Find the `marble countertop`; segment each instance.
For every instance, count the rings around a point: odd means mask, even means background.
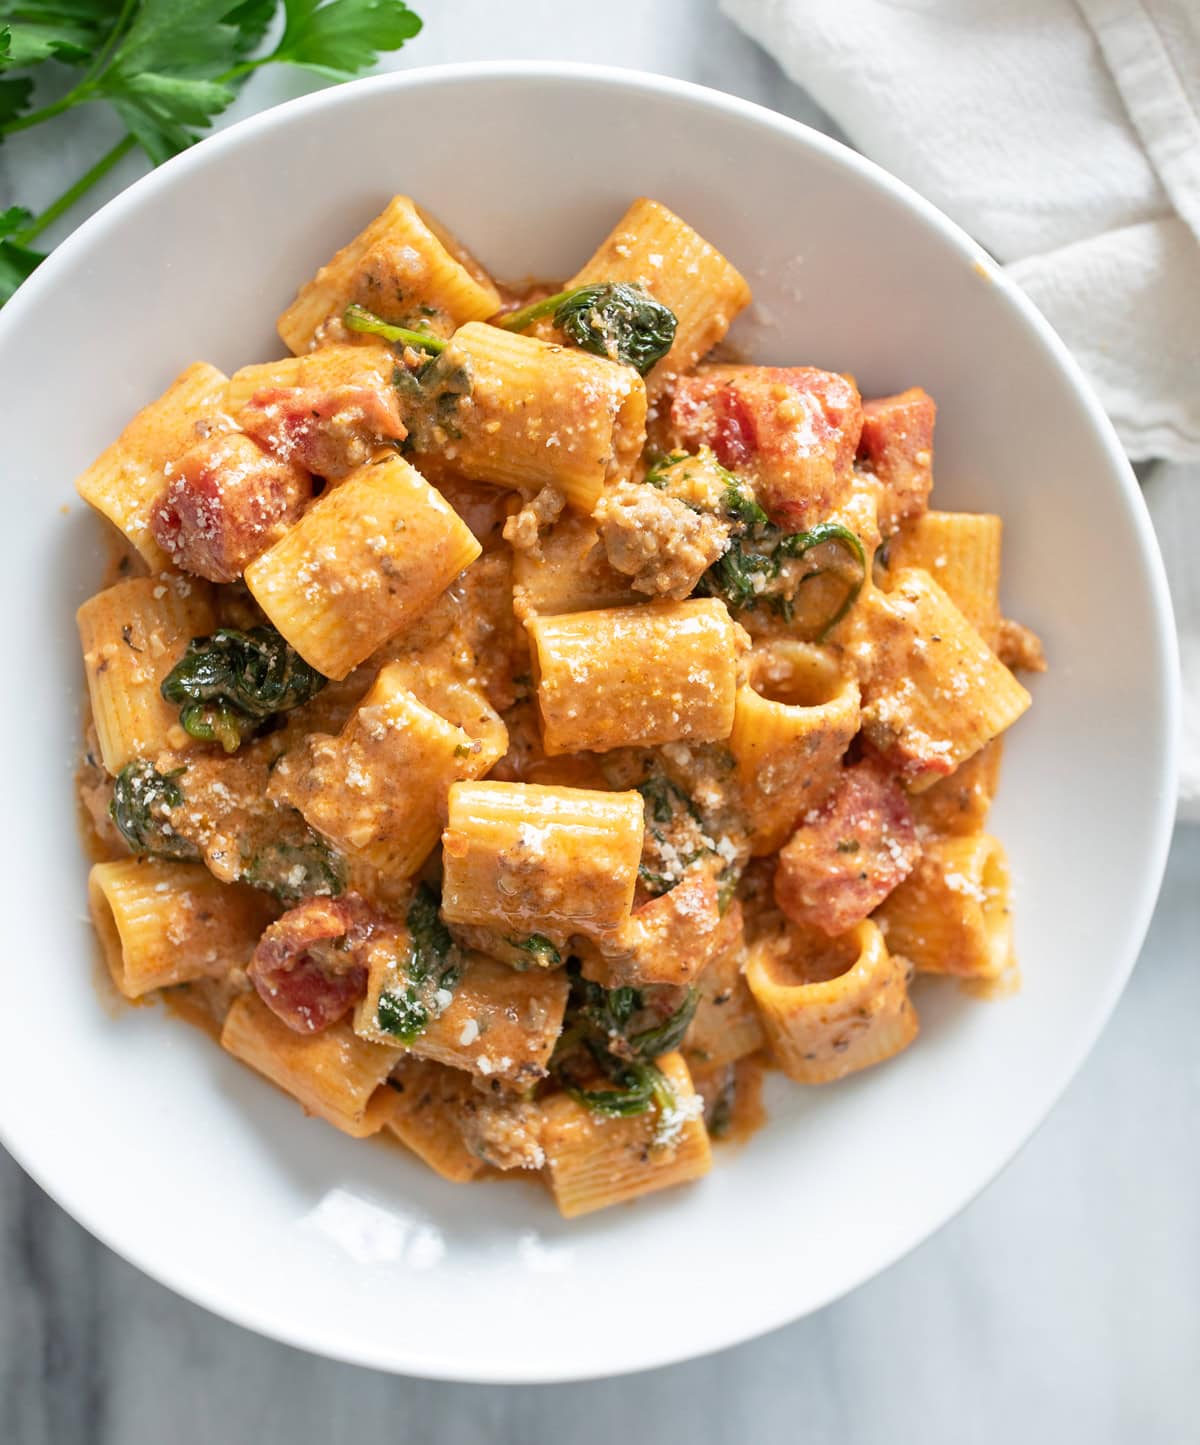
[[[897,1440],[933,1445],[1008,1445],[1012,1440],[1086,1442],[1090,1445],[1174,1445],[1200,1434],[1200,1073],[1194,1036],[1200,1008],[1200,828],[1177,830],[1163,894],[1137,973],[1100,1044],[1048,1122],[997,1182],[945,1230],[887,1273],[814,1317],[716,1357],[623,1380],[541,1388],[455,1386],[399,1379],[309,1357],[225,1323],[168,1293],[93,1241],[0,1153],[0,1441],[7,1445],[179,1445],[245,1440],[270,1445],[380,1438],[459,1445],[611,1445],[612,1441],[681,1438],[693,1445],[773,1445],[800,1440],[865,1445]],[[733,92],[830,130],[814,105],[716,11],[716,0],[610,0],[602,9],[566,0],[414,0],[428,22],[401,65],[500,57],[588,59],[682,76]],[[90,119],[45,136],[35,132],[0,153],[0,206],[15,200],[12,174],[27,182],[20,201],[43,205],[96,154],[97,128]],[[265,78],[238,103],[243,113],[305,88],[299,78]]]

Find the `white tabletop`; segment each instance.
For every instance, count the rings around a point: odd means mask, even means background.
[[[751,1344],[702,1361],[617,1381],[545,1389],[451,1386],[398,1379],[321,1361],[245,1333],[170,1295],[90,1239],[0,1154],[0,1441],[7,1445],[241,1445],[313,1445],[352,1439],[478,1445],[596,1445],[675,1438],[696,1445],[770,1445],[801,1440],[849,1445],[1004,1445],[1047,1441],[1115,1445],[1171,1445],[1200,1437],[1200,1069],[1195,1038],[1200,1002],[1200,829],[1179,829],[1159,909],[1137,973],[1100,1045],[1049,1121],[997,1183],[942,1233],[885,1275],[820,1314]],[[667,73],[726,89],[829,130],[818,111],[762,53],[716,14],[716,0],[413,0],[427,27],[405,53],[404,66],[486,58],[586,59]],[[82,116],[53,135],[35,132],[0,151],[0,203],[45,203],[95,156],[94,123]],[[303,89],[304,80],[264,77],[239,105],[242,112]],[[587,1329],[582,1315],[551,1327]]]

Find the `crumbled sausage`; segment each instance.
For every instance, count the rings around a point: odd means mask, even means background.
[[[493,1167],[502,1170],[542,1168],[545,1158],[540,1140],[541,1115],[537,1105],[525,1101],[501,1097],[491,1098],[481,1096],[464,1101],[458,1120],[464,1143],[474,1155]]]
[[[540,536],[542,529],[552,524],[562,512],[566,504],[566,495],[553,485],[546,485],[519,510],[506,519],[503,529],[502,537],[515,549],[528,552],[535,560],[541,560]]]
[[[610,564],[616,571],[631,577],[634,589],[652,596],[681,600],[691,595],[705,570],[724,553],[732,531],[727,520],[694,510],[681,501],[646,485],[622,485],[600,500],[594,514]]]
[[[1011,669],[1038,672],[1046,672],[1047,664],[1041,640],[1032,630],[1013,620],[1005,618],[1001,621],[995,649],[1001,661]]]

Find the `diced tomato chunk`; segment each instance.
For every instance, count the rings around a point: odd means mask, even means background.
[[[337,899],[310,898],[290,910],[264,931],[247,971],[261,999],[287,1026],[300,1033],[318,1033],[344,1016],[366,994],[367,968],[361,960],[362,948],[372,929],[372,910],[361,899],[349,896]]]
[[[233,582],[256,556],[273,544],[299,517],[313,490],[310,474],[292,461],[270,455],[249,437],[236,431],[215,434],[193,446],[173,467],[167,486],[150,519],[155,538],[179,568],[219,583]]]
[[[753,413],[741,391],[736,386],[726,386],[713,394],[711,401],[713,417],[713,433],[712,448],[721,464],[731,470],[743,467],[753,459],[758,449],[758,431]]]
[[[810,367],[715,366],[679,380],[672,403],[670,425],[673,444],[689,450],[710,446],[723,466],[749,476],[760,501],[775,523],[789,530],[803,530],[824,517],[847,498],[862,421],[861,403],[855,384],[844,376]]]
[[[868,760],[844,771],[837,787],[816,815],[807,817],[781,851],[774,881],[775,900],[786,915],[798,924],[814,927],[831,936],[839,936],[863,920],[910,874],[920,855],[920,846],[909,800],[898,782],[878,764]]]
[[[933,437],[936,414],[936,403],[921,387],[913,387],[897,395],[866,401],[863,405],[863,420],[859,453],[870,465],[882,487],[879,519],[881,529],[886,536],[905,520],[918,516],[926,510],[933,481]]]
[[[381,444],[403,441],[407,435],[394,389],[358,385],[345,385],[322,389],[314,387],[270,388],[255,394],[238,419],[245,431],[278,457],[295,461],[319,477],[336,481],[367,462]]]

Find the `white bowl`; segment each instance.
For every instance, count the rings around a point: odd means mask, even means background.
[[[1173,813],[1176,679],[1169,601],[1147,514],[1112,430],[1061,343],[976,245],[907,188],[831,140],[763,109],[679,82],[580,66],[509,63],[408,72],[313,95],[235,126],[138,183],[70,237],[0,315],[6,520],[0,586],[8,702],[0,716],[7,809],[0,888],[8,930],[0,1077],[0,1138],[37,1181],[98,1238],[171,1288],[248,1327],[330,1356],[411,1374],[480,1381],[548,1381],[638,1370],[729,1345],[818,1308],[874,1274],[938,1228],[998,1171],[1042,1119],[1092,1045],[1132,968],[1159,886]],[[866,394],[923,384],[938,400],[938,504],[1000,511],[1006,520],[1005,603],[1045,637],[1052,670],[1034,682],[1035,706],[1010,739],[995,828],[1012,852],[1023,988],[1016,997],[982,1003],[941,982],[919,988],[922,1036],[898,1061],[828,1088],[771,1087],[769,1125],[745,1147],[724,1151],[703,1183],[568,1225],[535,1184],[446,1185],[395,1150],[340,1138],[162,1009],[106,1010],[97,994],[71,785],[83,685],[72,612],[100,581],[99,524],[73,496],[72,478],[185,363],[201,357],[228,369],[279,353],[272,320],[304,278],[398,190],[425,203],[504,277],[569,274],[635,195],[652,194],[680,212],[748,274],[759,303],[736,334],[754,358],[853,370]]]

